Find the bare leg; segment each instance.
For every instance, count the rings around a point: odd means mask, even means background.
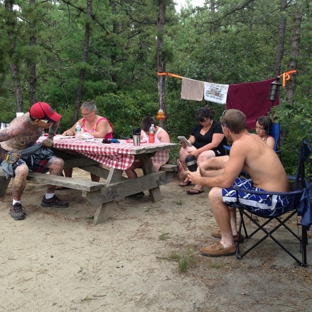
[[[224,169],[229,159],[229,156],[225,155],[226,156],[212,157],[201,162],[201,167],[205,169],[205,170],[209,170],[216,169],[214,170],[220,169]]]
[[[229,209],[230,213],[230,221],[232,232],[233,235],[237,235],[237,225],[236,212],[236,208],[231,208]],[[201,166],[200,171],[202,176],[208,177],[212,177],[221,175],[223,173],[224,169],[214,170],[204,170]],[[211,158],[212,162],[210,163],[216,163],[214,164],[221,163],[225,160],[228,161],[225,159],[229,156],[224,156],[226,158],[223,159],[220,160],[222,161],[213,162],[216,160],[220,158],[223,158],[223,156],[222,157],[215,158]],[[209,160],[206,161],[209,161],[210,159]]]
[[[25,164],[18,166],[15,170],[15,177],[13,180],[13,199],[15,200],[20,201],[24,190],[26,186],[26,180],[29,170],[26,164]]]
[[[211,150],[201,153],[198,157],[197,162],[199,167],[201,167],[201,164],[207,161],[207,159],[216,158],[215,156],[215,152]],[[203,190],[203,186],[201,185],[196,185],[191,189],[186,192],[191,195],[194,194],[198,194],[200,191],[200,194]]]
[[[232,233],[231,224],[230,217],[231,219],[230,213],[230,209],[223,203],[222,196],[222,189],[217,187],[213,187],[215,188],[212,188],[208,196],[208,198],[212,207],[215,219],[221,231],[221,239],[220,243],[226,248],[234,245],[233,235]]]
[[[137,178],[137,175],[134,169],[142,167],[141,166],[141,162],[137,160],[135,160],[132,165],[129,169],[125,170],[126,173],[128,178],[131,179]]]
[[[231,208],[229,209],[230,211],[230,220],[232,232],[233,235],[237,235],[237,225],[236,212],[236,208]]]
[[[191,151],[196,149],[195,147],[191,147],[185,148],[182,147],[179,152],[180,159],[182,166],[183,171],[181,176],[185,176],[184,182],[187,183],[190,181],[185,173],[186,170],[188,169],[186,164],[185,159],[189,156]]]
[[[227,156],[213,157],[212,157],[201,162],[200,167],[201,175],[207,177],[212,177],[221,175],[224,171],[224,169],[228,161],[229,157],[229,156],[225,155]]]

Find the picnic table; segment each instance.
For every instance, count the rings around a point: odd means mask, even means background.
[[[150,196],[152,201],[158,201],[162,198],[159,186],[170,182],[173,175],[172,172],[176,167],[175,165],[166,165],[158,172],[154,172],[152,160],[160,164],[165,164],[169,157],[169,150],[179,145],[175,143],[164,143],[152,144],[143,142],[140,146],[134,146],[132,141],[120,140],[120,143],[103,144],[101,139],[94,139],[93,141],[83,140],[79,140],[62,136],[55,136],[53,143],[53,150],[55,155],[63,159],[65,163],[64,168],[71,168],[76,167],[99,176],[105,179],[105,183],[89,181],[73,178],[69,178],[37,173],[29,173],[29,179],[34,180],[40,183],[49,184],[77,189],[82,191],[82,196],[86,198],[96,209],[94,220],[95,225],[106,221],[109,217],[110,213],[115,201],[142,191],[149,191]],[[136,159],[140,159],[144,175],[135,179],[128,179],[123,176],[123,171],[129,168]],[[4,194],[8,181],[4,181],[2,175],[2,181],[0,177],[0,196]],[[37,142],[44,140],[42,136]]]

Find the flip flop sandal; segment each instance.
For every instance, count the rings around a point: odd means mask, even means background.
[[[200,194],[204,192],[203,190],[199,190],[194,188],[190,188],[192,189],[187,190],[187,194],[192,195],[196,195]]]
[[[184,181],[180,183],[179,186],[184,187],[189,186],[191,183],[191,181],[185,182],[187,181]]]

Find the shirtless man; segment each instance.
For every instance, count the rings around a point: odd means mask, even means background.
[[[233,142],[229,159],[224,168],[219,170],[219,174],[212,177],[207,176],[204,169],[198,168],[197,172],[188,172],[188,175],[193,183],[207,186],[212,188],[209,193],[208,197],[213,210],[214,215],[221,232],[221,242],[205,247],[200,250],[203,255],[208,256],[223,256],[235,254],[236,248],[234,241],[233,234],[237,234],[236,229],[236,223],[231,222],[230,213],[230,208],[236,201],[236,193],[231,187],[236,185],[247,190],[259,190],[283,192],[288,191],[288,180],[284,169],[276,153],[257,135],[248,133],[246,126],[246,117],[240,110],[230,109],[225,112],[220,119],[224,135],[229,142]],[[252,194],[248,197],[244,194],[244,199],[240,201],[252,208],[255,211],[259,209],[266,210],[270,214],[275,210],[283,209],[283,207],[289,203],[286,197],[276,195],[272,203],[270,195],[264,199],[256,195]],[[247,172],[251,179],[237,178],[242,170]],[[257,207],[253,204],[257,201]]]
[[[31,106],[30,110],[22,116],[14,119],[7,128],[0,130],[0,164],[3,168],[6,165],[11,165],[13,181],[13,200],[9,212],[12,218],[16,220],[23,220],[25,216],[21,202],[21,198],[26,185],[26,180],[29,170],[36,172],[45,172],[50,171],[50,174],[57,175],[61,175],[64,164],[63,160],[54,156],[52,150],[48,148],[52,146],[53,142],[53,138],[59,125],[60,115],[53,111],[49,104],[42,102],[38,102]],[[41,204],[44,207],[53,207],[64,208],[68,207],[68,203],[62,201],[54,195],[56,186],[48,185],[46,194],[43,197]],[[24,149],[32,149],[37,147],[35,145],[37,140],[41,135],[44,129],[49,129],[49,135],[43,142],[42,147],[34,151],[28,151]]]

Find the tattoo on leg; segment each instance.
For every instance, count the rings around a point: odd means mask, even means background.
[[[57,157],[53,157],[48,161],[47,166],[50,170],[50,173],[54,175],[61,175],[64,165],[64,161],[61,159]]]

